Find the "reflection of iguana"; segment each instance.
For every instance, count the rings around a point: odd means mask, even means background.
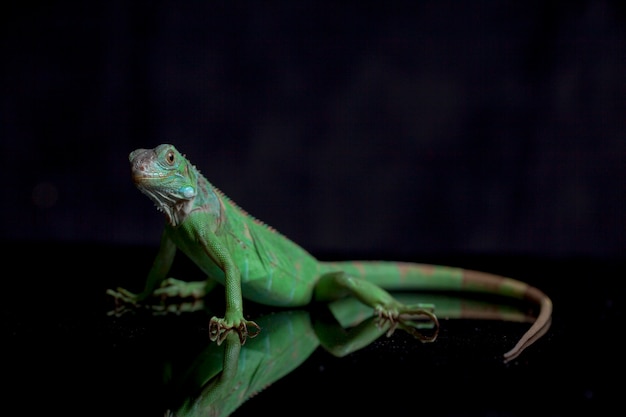
[[[319,346],[334,356],[343,357],[367,346],[380,337],[388,328],[378,326],[370,309],[352,298],[345,298],[328,304],[328,309],[307,310],[299,309],[282,310],[261,316],[256,321],[264,330],[261,334],[243,345],[234,332],[229,333],[222,344],[211,343],[197,355],[191,364],[174,356],[166,365],[168,408],[167,417],[220,416],[229,416],[246,401],[302,365]],[[526,322],[535,319],[509,306],[436,294],[421,294],[403,293],[398,295],[404,302],[413,303],[418,300],[436,304],[439,315],[450,319],[477,319]],[[423,323],[425,340],[433,340],[437,331],[432,322]],[[200,302],[194,308],[203,308]],[[179,362],[186,362],[181,368]]]
[[[133,180],[138,189],[148,196],[165,215],[166,220],[159,251],[150,271],[143,292],[135,294],[122,288],[107,291],[120,301],[136,304],[151,296],[202,296],[217,282],[225,286],[226,305],[224,317],[213,317],[210,322],[210,337],[220,343],[231,329],[235,329],[243,340],[248,335],[256,334],[259,329],[257,324],[244,318],[242,297],[266,305],[286,307],[304,306],[314,301],[327,301],[351,295],[373,308],[381,323],[391,323],[391,331],[398,326],[411,332],[415,319],[427,317],[437,323],[431,305],[404,305],[391,296],[386,290],[438,290],[488,293],[529,300],[540,307],[537,319],[511,350],[504,354],[505,358],[514,357],[550,325],[553,302],[542,291],[517,280],[479,272],[443,266],[385,261],[361,261],[325,262],[318,260],[291,240],[248,214],[216,188],[172,145],[162,144],[153,149],[137,149],[129,154]],[[205,282],[184,282],[166,278],[177,249],[185,253],[209,277]]]

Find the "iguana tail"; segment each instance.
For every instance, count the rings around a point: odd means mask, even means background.
[[[505,361],[511,360],[520,354],[522,350],[536,341],[549,329],[551,323],[552,309],[552,301],[546,294],[539,289],[521,281],[489,273],[453,267],[427,264],[381,261],[345,261],[343,262],[327,262],[323,264],[329,270],[341,270],[353,276],[365,279],[390,291],[398,290],[451,291],[470,292],[503,296],[528,301],[538,306],[539,310],[536,320],[520,339],[513,348],[504,354]]]

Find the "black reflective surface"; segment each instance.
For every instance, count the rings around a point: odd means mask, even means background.
[[[316,346],[301,364],[237,408],[232,416],[264,415],[327,414],[472,416],[565,415],[573,412],[596,413],[618,405],[621,393],[620,374],[623,364],[619,332],[623,326],[625,261],[598,259],[542,259],[517,256],[505,257],[471,256],[432,256],[406,260],[448,264],[507,275],[537,285],[552,297],[554,304],[553,324],[545,336],[507,365],[500,358],[526,329],[529,324],[491,320],[443,318],[436,342],[424,344],[401,332],[377,340],[341,359]],[[55,243],[42,244],[3,243],[5,266],[2,311],[6,406],[26,416],[55,412],[64,415],[162,416],[182,392],[174,392],[170,383],[195,365],[209,344],[207,332],[209,318],[204,310],[187,313],[156,315],[143,312],[118,316],[106,314],[115,306],[105,290],[120,285],[139,290],[157,248]],[[178,278],[199,279],[202,275],[180,254],[171,273]],[[246,302],[246,314],[256,319],[275,310]],[[207,300],[219,311],[222,298],[221,288]]]

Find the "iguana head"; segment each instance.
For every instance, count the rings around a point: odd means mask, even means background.
[[[162,144],[153,149],[138,149],[133,151],[128,155],[131,166],[132,179],[137,188],[154,202],[158,209],[165,214],[169,223],[173,225],[180,224],[191,207],[191,203],[197,194],[197,174],[191,163],[171,144]]]

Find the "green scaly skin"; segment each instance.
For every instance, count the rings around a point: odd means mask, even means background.
[[[427,318],[438,324],[432,305],[421,304],[405,305],[392,297],[387,290],[436,290],[481,292],[528,300],[540,306],[537,319],[512,349],[504,354],[505,360],[515,357],[549,327],[552,313],[552,301],[542,291],[518,280],[480,272],[444,266],[386,261],[361,261],[327,262],[318,260],[299,245],[247,213],[215,187],[171,144],[162,144],[153,149],[137,149],[129,154],[133,180],[138,189],[150,198],[165,215],[166,221],[159,249],[142,293],[134,294],[122,288],[107,293],[126,303],[137,304],[152,296],[186,296],[203,297],[216,281],[225,287],[226,309],[224,317],[212,317],[210,323],[210,338],[220,344],[231,330],[237,330],[242,341],[257,334],[260,330],[257,324],[244,318],[243,297],[261,304],[283,307],[305,306],[314,301],[327,302],[350,295],[373,308],[381,324],[389,324],[391,332],[398,326],[408,331]],[[205,282],[188,283],[166,278],[177,250],[181,250],[208,276]]]

